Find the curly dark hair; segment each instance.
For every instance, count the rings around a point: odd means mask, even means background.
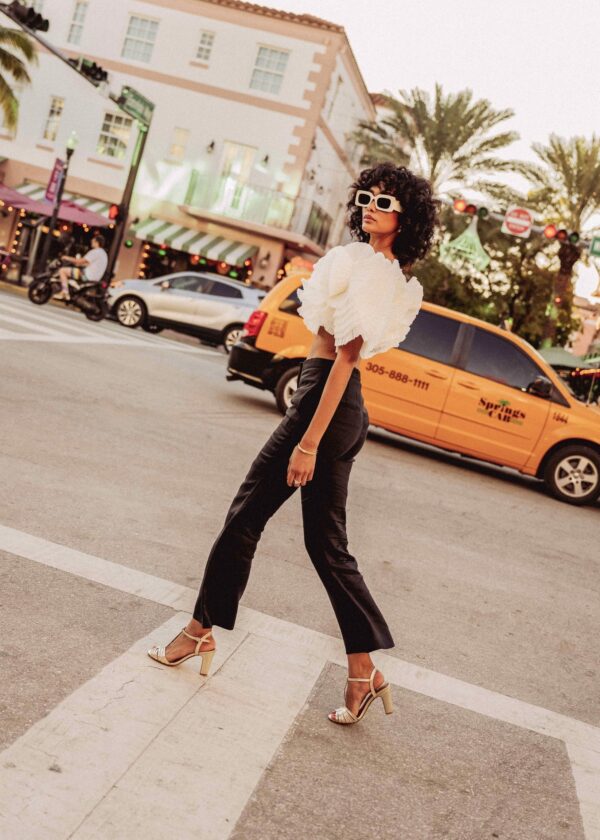
[[[412,266],[414,262],[425,257],[431,245],[435,227],[438,221],[438,203],[433,196],[430,183],[425,179],[414,174],[404,166],[397,166],[389,161],[361,171],[357,180],[351,187],[350,199],[347,204],[348,216],[348,226],[353,237],[364,242],[368,241],[370,235],[362,229],[362,208],[353,204],[357,189],[368,189],[374,186],[381,186],[384,191],[397,197],[403,209],[400,216],[401,227],[392,245],[392,251],[402,267]]]

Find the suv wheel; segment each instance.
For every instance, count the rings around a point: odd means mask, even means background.
[[[284,415],[291,404],[292,398],[298,386],[298,377],[300,370],[299,366],[295,366],[286,370],[279,378],[275,387],[275,397],[278,409]]]
[[[227,353],[229,353],[237,341],[241,336],[243,332],[243,324],[236,324],[228,327],[223,331],[222,342]]]
[[[573,444],[562,447],[549,458],[544,471],[544,480],[551,493],[560,500],[579,506],[591,503],[600,495],[600,454],[595,450],[582,444]]]
[[[115,314],[118,321],[121,325],[130,328],[135,328],[145,323],[147,312],[145,304],[138,298],[134,296],[125,296],[118,301],[115,307]]]

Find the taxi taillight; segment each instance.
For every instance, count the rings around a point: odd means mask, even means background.
[[[244,326],[244,336],[255,337],[258,335],[262,327],[267,316],[267,312],[262,310],[254,310]]]

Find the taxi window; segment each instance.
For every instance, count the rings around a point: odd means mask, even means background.
[[[515,345],[499,336],[480,328],[475,328],[471,346],[465,367],[467,371],[493,380],[503,384],[524,390],[533,382],[536,377],[543,374],[542,370],[524,353]]]
[[[290,314],[297,315],[297,311],[300,306],[300,301],[297,292],[299,291],[295,288],[281,303],[278,310]]]
[[[421,309],[411,327],[405,340],[398,345],[399,349],[443,363],[450,364],[456,339],[460,325],[459,321],[452,319]]]

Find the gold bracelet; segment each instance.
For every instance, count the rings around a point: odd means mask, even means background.
[[[299,444],[298,442],[297,447],[301,453],[311,456],[316,456],[318,451],[318,449],[313,452],[306,450]]]

